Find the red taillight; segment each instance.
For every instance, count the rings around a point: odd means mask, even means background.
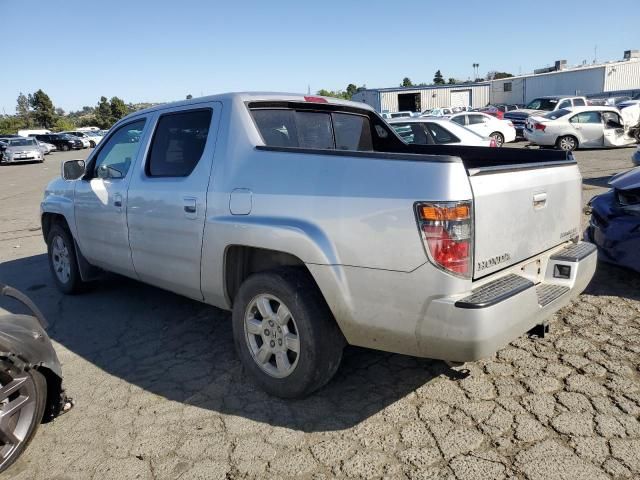
[[[416,214],[421,234],[428,256],[438,267],[462,277],[470,278],[472,271],[472,225],[471,202],[441,202],[437,203],[419,203],[416,207]]]
[[[534,125],[534,129],[536,130],[540,130],[540,131],[544,132],[546,128],[546,125],[539,123],[535,123]]]
[[[321,103],[328,103],[327,99],[317,96],[305,96],[304,98],[306,102]]]
[[[497,143],[495,139],[491,137],[489,147],[497,147]]]

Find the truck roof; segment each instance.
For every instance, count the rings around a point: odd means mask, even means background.
[[[365,110],[374,111],[374,109],[365,103],[349,101],[332,97],[324,97],[317,95],[308,95],[297,93],[267,92],[230,92],[219,94],[193,98],[191,99],[161,104],[131,113],[124,118],[134,117],[138,115],[151,112],[179,106],[197,105],[197,104],[216,101],[222,102],[235,101],[245,102],[256,101],[277,101],[314,102],[308,99],[324,99],[326,103],[340,105],[346,105]]]

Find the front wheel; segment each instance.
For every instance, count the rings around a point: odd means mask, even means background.
[[[491,133],[490,138],[493,138],[495,142],[497,147],[502,147],[504,143],[504,136],[499,132],[495,132]]]
[[[70,234],[65,228],[58,224],[54,224],[49,232],[47,244],[48,248],[48,257],[50,268],[55,283],[59,290],[66,294],[71,294],[79,292],[83,286],[78,267],[74,242]]]
[[[64,144],[61,146],[61,150],[65,152],[70,150],[70,147],[68,145]]]
[[[558,138],[556,143],[556,147],[561,150],[566,151],[573,151],[578,147],[578,143],[575,137],[571,136],[563,136]]]
[[[95,148],[96,144],[94,141],[90,141],[90,146],[91,148]]]
[[[19,369],[9,362],[1,360],[0,365],[0,473],[12,465],[28,446],[42,420],[45,408],[47,389],[46,381],[43,375],[34,369],[27,370]]]
[[[260,387],[270,394],[282,398],[301,398],[322,387],[331,379],[339,367],[345,342],[343,337],[316,285],[305,271],[293,267],[251,275],[241,286],[235,298],[232,316],[234,343],[242,364]]]

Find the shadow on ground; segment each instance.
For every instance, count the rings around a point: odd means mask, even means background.
[[[246,377],[233,348],[229,313],[123,277],[110,276],[81,295],[64,296],[57,291],[51,279],[45,255],[39,255],[0,264],[0,280],[26,292],[43,312],[50,324],[49,335],[58,343],[108,373],[165,398],[228,414],[236,415],[271,424],[306,431],[326,431],[350,428],[422,386],[435,376],[455,374],[443,362],[421,359],[350,347],[346,349],[341,368],[330,384],[305,400],[285,401],[266,396]]]
[[[640,274],[632,270],[599,261],[597,266],[596,273],[584,293],[599,296],[614,296],[626,298],[633,300],[640,301]]]
[[[589,185],[591,186],[605,188],[609,188],[608,183],[612,176],[613,175],[608,175],[604,176],[588,178],[583,178],[583,184]]]

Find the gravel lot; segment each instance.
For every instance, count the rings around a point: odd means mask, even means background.
[[[600,263],[595,279],[578,300],[561,311],[551,320],[551,334],[541,341],[522,337],[490,359],[466,365],[471,374],[466,379],[439,362],[349,347],[337,377],[324,389],[304,401],[283,401],[267,397],[245,377],[233,350],[228,313],[115,275],[81,296],[63,297],[55,288],[49,274],[38,220],[39,204],[45,183],[58,174],[61,160],[87,156],[87,151],[50,154],[45,163],[0,167],[0,279],[27,292],[41,308],[51,324],[50,333],[63,365],[67,389],[78,405],[70,414],[42,427],[27,452],[5,476],[15,479],[59,479],[329,478],[490,479],[494,478],[561,479],[640,478],[640,275]],[[614,151],[588,151],[576,153],[584,178],[584,201],[605,189],[608,176],[631,167],[631,148]]]

